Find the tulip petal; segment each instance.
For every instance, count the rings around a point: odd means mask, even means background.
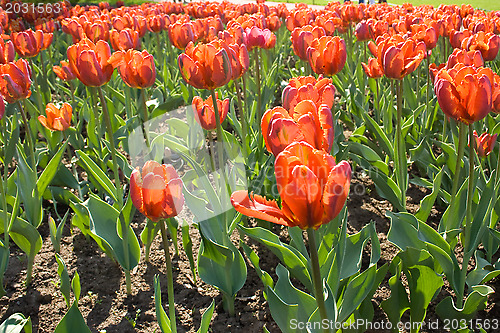
[[[282,225],[293,226],[288,219],[279,208],[276,202],[267,200],[263,197],[258,195],[251,195],[250,199],[247,191],[236,191],[231,196],[231,202],[234,208],[239,212],[247,216],[263,220]]]

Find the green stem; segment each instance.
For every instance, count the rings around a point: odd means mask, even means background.
[[[143,132],[147,147],[150,148],[149,132],[149,128],[148,119],[149,121],[148,113],[147,102],[146,104],[147,98],[147,94],[146,89],[141,89],[141,101],[143,113]]]
[[[41,92],[39,88],[37,77],[35,74],[35,69],[34,64],[32,58],[29,58],[30,65],[32,69],[33,77],[33,84],[35,92],[34,93],[36,97],[38,110],[37,116],[40,115],[43,109],[43,103],[41,97]]]
[[[158,223],[160,223],[160,227],[163,245],[166,260],[168,291],[169,315],[171,326],[172,332],[175,333],[177,332],[176,326],[175,307],[174,297],[173,282],[172,266],[169,248],[169,244],[167,232],[165,226],[165,222],[162,218]]]
[[[376,108],[375,112],[376,116],[377,124],[380,124],[381,117],[380,104],[380,95],[379,79],[375,79],[376,85]]]
[[[396,80],[397,110],[396,138],[397,161],[396,165],[398,178],[398,183],[401,193],[401,202],[402,208],[406,209],[406,186],[407,166],[405,146],[405,142],[402,136],[402,104],[403,84],[402,80]]]
[[[458,308],[462,308],[463,304],[463,300],[465,295],[465,288],[468,265],[472,255],[472,251],[468,251],[469,246],[471,238],[472,216],[472,201],[474,194],[474,181],[473,183],[474,175],[474,146],[472,143],[474,139],[473,134],[473,127],[472,122],[469,126],[469,174],[467,198],[466,215],[465,225],[463,230],[464,234],[463,249],[464,253],[461,271],[461,276],[458,295],[457,304]]]
[[[112,126],[110,114],[107,105],[101,86],[99,86],[98,89],[100,99],[102,106],[104,116],[105,120],[107,133],[109,138],[111,154],[112,158],[113,170],[115,180],[116,194],[120,209],[123,207],[123,196],[121,184],[118,170],[118,166],[116,154],[116,148],[114,139]]]
[[[459,122],[459,137],[458,150],[457,159],[454,176],[451,194],[451,198],[450,205],[454,202],[458,188],[458,184],[460,179],[459,175],[462,161],[464,154],[466,138],[466,126],[463,122]]]
[[[244,112],[241,96],[240,91],[239,78],[238,80],[234,80],[238,106],[239,111],[240,115],[240,119],[242,128],[242,139],[244,158],[248,157],[249,153],[249,146],[247,142],[248,136],[248,131],[247,127],[248,127],[245,110]]]
[[[131,87],[125,84],[124,86],[125,98],[125,108],[126,112],[127,120],[132,118],[132,113],[131,102],[130,102],[132,98],[131,97]]]
[[[31,167],[35,170],[36,170],[35,157],[34,158],[35,151],[35,147],[34,145],[32,133],[29,124],[26,114],[26,113],[20,101],[17,101],[20,112],[22,116],[25,127],[25,132],[26,130],[25,136],[27,137],[28,143],[28,148],[30,156]]]
[[[221,169],[221,172],[224,172],[224,139],[221,124],[220,118],[220,114],[218,109],[217,100],[215,92],[215,90],[211,90],[211,96],[212,98],[215,115],[216,125],[217,141],[220,146],[220,150],[217,155],[218,155],[219,169]]]
[[[257,91],[257,119],[259,123],[262,117],[261,102],[261,84],[260,69],[259,58],[260,48],[255,48],[254,51],[255,65],[256,69],[256,73],[257,79],[256,77]]]
[[[46,73],[46,69],[44,61],[43,52],[42,50],[40,53],[41,70],[42,80],[43,87],[44,85],[47,89],[46,91],[48,92],[48,83]],[[44,104],[47,104],[50,99],[50,96],[48,96],[45,94],[43,94],[44,102]],[[41,90],[39,93],[41,94]]]
[[[309,243],[309,248],[311,261],[313,282],[315,298],[317,303],[321,318],[322,322],[328,320],[324,299],[322,281],[320,273],[320,269],[317,249],[314,232],[313,228],[308,228],[307,232]],[[330,331],[326,328],[322,328],[324,332],[327,333]]]

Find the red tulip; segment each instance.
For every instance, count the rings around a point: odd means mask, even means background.
[[[95,43],[99,40],[109,41],[109,36],[110,26],[108,23],[101,20],[95,20],[97,21],[89,22],[83,25],[83,27],[86,37],[90,39],[91,41]]]
[[[493,73],[490,68],[468,66],[458,63],[453,68],[440,70],[436,76],[434,83],[434,88],[440,107],[446,115],[464,123],[469,124],[482,119],[492,110],[492,99]]]
[[[478,136],[478,135],[475,129],[473,133],[475,141],[474,142],[476,151],[479,157],[483,158],[489,155],[493,149],[494,146],[497,138],[497,134],[491,135],[486,132]]]
[[[368,64],[366,64],[363,62],[361,63],[364,70],[368,77],[375,79],[382,77],[384,75],[384,71],[383,70],[380,66],[376,58],[369,57]]]
[[[311,100],[304,100],[288,111],[282,107],[276,107],[267,111],[262,117],[261,126],[263,135],[267,150],[276,156],[290,144],[297,141],[304,141],[310,144],[316,149],[321,149],[329,153],[333,144],[334,132],[333,119],[330,108],[325,104],[321,104],[318,108]]]
[[[290,79],[288,84],[284,89],[282,95],[282,101],[283,107],[287,110],[292,110],[300,102],[304,100],[311,100],[319,108],[321,104],[326,104],[331,109],[334,103],[335,88],[332,83],[332,80],[328,78],[324,78],[321,74],[317,79],[312,76],[303,76]]]
[[[276,41],[276,35],[268,29],[262,29],[256,26],[251,27],[253,28],[245,28],[245,43],[247,46],[248,51],[250,51],[256,47],[266,49],[270,49],[275,47]]]
[[[292,46],[295,54],[302,60],[307,61],[307,49],[312,43],[314,39],[319,38],[326,35],[325,31],[322,27],[309,25],[302,27],[298,27],[294,29],[291,35]]]
[[[62,108],[57,108],[53,103],[49,103],[46,107],[46,116],[42,115],[39,116],[38,119],[43,126],[50,130],[55,131],[63,131],[69,128],[70,126],[72,114],[72,109],[71,105],[67,103],[63,103]]]
[[[2,64],[6,64],[10,62],[14,61],[16,52],[13,44],[12,41],[4,41],[1,37],[0,40],[0,63]]]
[[[437,31],[431,26],[427,26],[424,24],[415,24],[411,26],[412,33],[412,37],[416,40],[424,42],[427,50],[431,50],[436,47],[438,36]]]
[[[13,43],[14,47],[16,51],[21,57],[25,58],[29,58],[38,55],[41,50],[43,46],[43,31],[39,30],[35,31],[30,29],[20,32],[15,32],[11,34],[11,39]]]
[[[108,61],[111,55],[111,51],[108,43],[100,39],[95,45],[91,40],[85,38],[76,44],[71,45],[67,50],[67,55],[71,69],[82,83],[87,86],[102,86],[110,80],[113,72],[113,66]]]
[[[245,44],[240,45],[236,44],[227,45],[229,50],[228,55],[230,59],[232,71],[232,79],[235,80],[241,77],[248,70],[249,66],[249,55]]]
[[[195,41],[194,28],[191,22],[176,22],[170,25],[168,32],[171,43],[177,48],[182,50],[185,49],[188,44]]]
[[[268,201],[264,197],[252,194],[249,198],[247,191],[236,191],[231,196],[231,202],[237,211],[248,216],[291,227],[298,226],[302,229],[312,228],[317,229],[323,224],[328,223],[339,214],[347,198],[351,176],[351,167],[345,160],[336,165],[335,160],[332,156],[321,150],[317,150],[305,142],[296,142],[287,147],[284,151],[277,156],[275,163],[275,174],[282,207],[280,209],[276,201]]]
[[[226,84],[230,81],[232,76],[231,65],[227,52],[223,47],[219,47],[218,43],[214,41],[206,44],[200,43],[195,46],[191,41],[186,48],[185,52],[178,57],[178,62],[181,73],[185,81],[196,88],[201,89],[214,89],[222,86]]]
[[[131,49],[139,49],[140,45],[139,33],[136,31],[129,28],[126,28],[120,31],[115,30],[111,30],[110,35],[110,40],[112,48],[116,51],[125,51]]]
[[[145,50],[141,52],[131,49],[127,51],[117,51],[110,57],[108,62],[113,65],[114,68],[118,68],[118,71],[123,80],[128,86],[141,89],[149,87],[154,84],[156,77],[156,71],[153,56]]]
[[[165,29],[165,20],[163,16],[157,15],[148,15],[146,18],[147,27],[149,31],[156,33],[158,33]]]
[[[324,36],[313,41],[307,51],[309,63],[314,72],[318,74],[329,75],[334,75],[340,71],[344,67],[347,57],[345,41],[337,36],[332,37],[330,36]]]
[[[214,106],[212,96],[210,96],[207,100],[203,101],[202,97],[197,96],[193,97],[192,106],[195,112],[196,110],[195,117],[196,121],[201,125],[203,129],[208,130],[212,130],[216,129],[216,122]],[[220,123],[223,123],[228,113],[229,109],[229,99],[227,98],[222,101],[218,99],[218,94],[216,93],[217,106],[220,118]]]
[[[362,41],[366,41],[371,39],[371,35],[369,26],[367,22],[363,20],[358,23],[355,28],[355,34],[357,41],[362,42]]]
[[[11,62],[6,64],[0,64],[0,92],[8,103],[13,103],[21,99],[28,98],[31,94],[30,85],[31,87],[31,71],[27,61],[24,59],[19,59],[15,62]]]
[[[161,165],[154,161],[147,161],[143,167],[141,173],[138,168],[133,171],[130,178],[130,194],[133,204],[141,213],[154,222],[164,219],[174,217],[181,211],[184,204],[184,198],[182,192],[183,183],[172,165]]]
[[[493,33],[486,33],[483,31],[481,31],[463,40],[462,43],[462,48],[469,50],[479,50],[483,57],[484,61],[491,61],[495,59],[498,53],[500,46],[500,37]]]
[[[72,71],[67,61],[61,61],[61,66],[53,66],[53,70],[55,73],[61,80],[66,81],[70,81],[75,79],[76,77],[75,73]]]
[[[446,65],[447,68],[452,68],[458,63],[462,63],[467,66],[471,66],[480,67],[484,65],[484,62],[480,51],[476,50],[467,51],[459,49],[455,49],[451,55],[448,58]]]

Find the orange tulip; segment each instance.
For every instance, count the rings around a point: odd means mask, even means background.
[[[497,55],[500,48],[500,37],[493,33],[486,33],[483,31],[481,31],[463,40],[462,43],[462,48],[469,50],[479,50],[483,57],[484,61],[491,61],[495,59]]]
[[[291,33],[296,27],[301,27],[312,23],[315,19],[315,13],[308,8],[306,9],[298,9],[291,12],[289,14],[286,18],[286,19],[285,23],[287,28]]]
[[[262,132],[267,150],[276,156],[293,142],[304,141],[310,144],[316,149],[321,149],[329,153],[333,144],[334,134],[333,119],[330,108],[325,103],[317,107],[311,100],[305,100],[298,103],[293,109],[287,110],[282,107],[276,107],[267,111],[262,117],[261,126]]]
[[[344,67],[347,57],[345,41],[337,36],[332,37],[330,36],[324,36],[313,41],[307,51],[309,63],[314,72],[318,74],[330,75],[334,75],[340,71]]]
[[[230,59],[232,71],[232,79],[235,80],[241,77],[248,70],[249,66],[249,55],[245,44],[240,45],[234,44],[230,44],[226,50],[227,52],[229,49],[228,55]]]
[[[216,129],[216,122],[214,106],[212,96],[210,96],[207,100],[203,101],[202,97],[196,96],[193,98],[192,105],[193,109],[196,111],[195,116],[196,121],[201,125],[203,129],[208,130],[212,130]],[[218,99],[218,94],[216,93],[217,106],[220,118],[220,123],[223,123],[228,113],[229,109],[229,99],[227,98],[222,101]]]
[[[53,41],[53,33],[45,33],[44,31],[43,36],[43,44],[41,50],[45,50],[49,48]]]
[[[18,59],[17,61],[4,64],[0,64],[0,92],[8,103],[13,103],[21,99],[28,98],[31,94],[30,85],[31,87],[31,72],[28,63],[25,59]]]
[[[371,35],[369,26],[367,22],[363,20],[358,23],[355,28],[355,34],[357,41],[362,42],[362,41],[366,41],[371,39]]]
[[[53,70],[58,77],[62,80],[67,82],[75,79],[76,77],[75,73],[72,71],[67,61],[61,61],[61,66],[53,66]]]
[[[200,43],[195,46],[191,41],[183,52],[178,58],[178,62],[181,73],[185,81],[196,88],[201,89],[214,89],[222,86],[226,84],[230,81],[232,76],[231,65],[227,51],[223,48],[217,46],[217,43],[211,42],[206,44]]]
[[[85,38],[79,42],[68,47],[67,52],[69,63],[71,69],[82,83],[87,86],[102,86],[110,80],[113,72],[113,65],[107,62],[111,55],[111,51],[108,43],[100,39],[96,44]]]
[[[61,21],[62,29],[62,31],[66,33],[71,35],[73,40],[73,44],[79,41],[85,37],[85,33],[83,28],[80,22],[73,18],[69,18],[71,19],[65,19]]]
[[[455,49],[451,55],[448,58],[446,65],[447,68],[452,68],[458,63],[462,63],[467,66],[471,66],[480,67],[484,65],[484,62],[480,51],[476,50],[467,51],[459,49]]]
[[[168,32],[171,43],[177,48],[182,50],[185,49],[188,44],[195,41],[194,28],[191,22],[176,22],[170,25]]]
[[[130,194],[133,204],[141,213],[154,222],[164,219],[174,217],[181,211],[184,204],[184,198],[182,192],[183,183],[172,165],[161,165],[154,161],[147,161],[143,167],[141,173],[138,168],[133,171],[130,178]]]
[[[5,64],[14,61],[15,57],[15,49],[13,44],[11,40],[5,41],[0,38],[0,63]]]
[[[149,31],[156,33],[158,33],[165,29],[165,20],[163,16],[157,15],[148,15],[146,18],[147,27]]]
[[[287,147],[284,151],[277,156],[275,163],[275,172],[277,184],[277,188],[281,198],[281,209],[275,201],[268,201],[264,197],[251,194],[250,198],[247,191],[236,191],[231,196],[231,203],[238,212],[248,216],[291,227],[297,226],[303,229],[312,228],[317,229],[322,225],[330,222],[340,213],[347,199],[351,177],[351,167],[345,160],[336,165],[334,157],[321,150],[317,150],[305,142],[295,142]]]
[[[156,77],[156,71],[153,56],[145,50],[141,52],[131,49],[127,51],[117,51],[110,57],[108,62],[113,65],[114,68],[118,68],[118,71],[124,82],[129,86],[135,88],[146,88],[151,86],[154,84]]]
[[[256,26],[251,27],[253,28],[245,28],[245,43],[249,51],[256,47],[266,49],[270,49],[275,47],[276,41],[276,35],[268,29],[262,29]]]
[[[288,84],[284,89],[282,95],[282,101],[283,107],[287,110],[292,110],[300,102],[304,100],[311,100],[319,108],[321,104],[326,104],[328,108],[332,109],[334,102],[335,88],[332,83],[332,80],[328,78],[323,78],[321,74],[317,79],[312,76],[304,76],[291,78]]]
[[[29,58],[38,55],[41,50],[43,46],[43,31],[39,30],[35,31],[30,29],[20,32],[15,32],[11,34],[11,39],[13,43],[14,47],[16,51],[21,57],[25,58]]]
[[[37,118],[43,126],[52,131],[63,131],[69,128],[70,126],[72,114],[72,109],[71,105],[67,103],[63,103],[62,108],[57,108],[53,103],[49,103],[46,107],[46,116],[41,115]]]
[[[115,30],[111,30],[110,35],[110,40],[112,48],[116,51],[125,51],[129,49],[139,49],[140,45],[139,33],[136,31],[129,28],[126,28],[120,31]]]
[[[309,25],[302,27],[298,27],[294,29],[291,35],[292,47],[295,54],[302,60],[307,61],[307,48],[311,45],[313,40],[321,37],[326,35],[325,31],[322,27]]]
[[[469,124],[482,119],[492,110],[492,99],[493,73],[490,68],[468,66],[458,63],[453,68],[449,69],[444,68],[437,73],[434,83],[434,90],[439,104],[441,108],[446,115],[464,123]]]
[[[379,64],[376,58],[369,57],[368,64],[366,64],[363,62],[361,63],[364,70],[368,77],[376,79],[381,77],[385,74],[383,70]]]
[[[109,39],[110,24],[101,20],[97,20],[95,21],[86,23],[83,27],[86,37],[90,39],[91,41],[95,43],[99,40],[101,40],[108,41]]]
[[[483,158],[489,155],[493,149],[494,146],[497,138],[497,134],[491,135],[486,132],[478,136],[476,130],[474,130],[473,135],[475,140],[474,141],[476,151],[479,157]]]
[[[427,50],[430,50],[436,47],[438,36],[437,31],[431,26],[427,26],[424,24],[415,24],[411,26],[412,33],[412,37],[416,40],[424,42]]]

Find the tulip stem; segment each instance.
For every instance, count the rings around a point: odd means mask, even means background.
[[[457,303],[457,305],[460,309],[463,305],[463,301],[465,294],[465,288],[468,265],[473,251],[468,250],[470,244],[472,221],[472,201],[474,194],[474,181],[473,183],[474,175],[474,146],[473,125],[472,122],[469,126],[469,174],[467,198],[466,215],[465,224],[463,228],[464,237],[463,248],[464,253],[463,256],[463,260],[461,270],[461,275]],[[460,123],[462,127],[465,128],[465,124]]]
[[[36,171],[35,157],[34,156],[35,152],[35,148],[32,134],[26,114],[26,113],[20,101],[17,101],[20,112],[22,116],[25,127],[25,132],[26,130],[25,136],[27,137],[28,143],[28,149],[30,156],[30,160],[32,168]]]
[[[380,93],[379,80],[377,79],[375,79],[376,85],[376,108],[375,112],[376,116],[377,124],[380,124],[381,117],[380,102]]]
[[[261,80],[260,75],[259,54],[260,48],[255,48],[254,50],[255,64],[256,70],[257,98],[257,119],[259,123],[262,117],[261,102]]]
[[[398,184],[401,192],[401,204],[403,209],[406,210],[406,187],[407,169],[407,165],[405,143],[404,139],[402,135],[402,102],[403,84],[402,80],[396,80],[397,115],[396,134],[396,146],[397,160],[395,164],[397,175]]]
[[[143,120],[142,127],[144,138],[145,139],[147,148],[150,149],[149,133],[148,118],[148,110],[146,100],[147,102],[147,96],[146,98],[147,93],[145,89],[141,89],[141,101],[143,112]],[[148,155],[151,153],[149,150]]]
[[[114,139],[112,126],[111,119],[105,98],[101,86],[99,86],[98,89],[99,95],[101,102],[104,116],[106,124],[106,129],[108,133],[112,160],[114,177],[115,178],[116,196],[119,204],[120,210],[123,206],[123,197],[120,179],[118,170],[118,166],[116,154],[116,148]]]
[[[36,101],[37,99],[38,114],[36,115],[40,115],[42,111],[41,111],[43,108],[43,103],[41,97],[41,92],[39,88],[37,77],[34,73],[35,73],[35,69],[34,64],[32,58],[29,58],[30,65],[32,69],[33,76],[33,85],[35,89]]]
[[[167,280],[169,311],[169,316],[171,327],[172,332],[175,333],[177,332],[176,326],[175,307],[174,297],[173,282],[172,266],[169,248],[169,244],[167,232],[165,226],[165,220],[161,219],[158,223],[160,223],[160,227],[163,245],[166,260],[167,276]]]
[[[324,298],[323,290],[322,281],[320,273],[320,269],[317,249],[314,232],[314,228],[308,228],[307,231],[312,270],[313,279],[314,293],[322,321],[328,320]],[[324,332],[327,333],[330,331],[326,328],[322,328]]]
[[[244,158],[248,157],[249,153],[249,147],[247,143],[248,133],[248,128],[247,130],[248,125],[247,123],[246,114],[243,108],[243,107],[240,90],[239,79],[235,80],[234,79],[236,93],[237,97],[238,107],[240,115],[240,119],[242,128],[242,139]]]
[[[456,164],[453,182],[451,194],[451,198],[450,205],[454,202],[458,188],[459,179],[460,179],[459,175],[462,161],[464,155],[466,136],[466,131],[467,129],[465,124],[459,121],[459,134],[458,151]]]

